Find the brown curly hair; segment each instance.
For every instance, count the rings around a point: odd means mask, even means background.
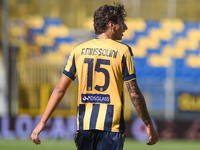
[[[94,21],[94,26],[95,34],[100,34],[105,32],[107,28],[108,27],[106,27],[109,21],[114,21],[112,22],[117,23],[119,18],[123,18],[127,16],[126,10],[124,9],[124,5],[119,3],[117,3],[117,4],[113,6],[111,5],[104,5],[100,7],[96,10],[94,14],[94,18],[93,23]]]

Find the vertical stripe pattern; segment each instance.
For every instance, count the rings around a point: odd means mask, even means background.
[[[120,92],[123,91],[123,82],[135,79],[135,71],[133,61],[133,54],[131,49],[128,45],[109,39],[94,39],[83,43],[76,46],[70,55],[70,58],[63,72],[63,74],[73,80],[77,77],[79,78],[79,93],[78,100],[77,127],[78,130],[90,130],[94,129],[101,130],[116,132],[125,132],[124,111],[124,94]],[[85,95],[84,100],[82,95]]]
[[[73,58],[71,67],[69,71],[70,73],[75,75],[76,71],[75,59],[75,55],[73,55]]]
[[[124,94],[123,89],[121,95],[121,101],[123,107],[124,104]]]
[[[79,107],[79,130],[83,130],[83,122],[85,114],[85,104],[80,104]]]
[[[112,125],[113,115],[114,105],[107,105],[107,109],[105,121],[104,126],[104,130],[109,131],[111,131]]]
[[[125,128],[125,122],[124,118],[123,105],[121,108],[121,114],[119,126],[119,132],[124,132]]]
[[[129,51],[131,55],[132,56],[133,56],[132,49],[128,46]]]
[[[124,77],[128,75],[129,75],[129,73],[127,65],[125,56],[123,54],[122,60],[123,68],[123,72],[122,73]]]
[[[91,113],[90,124],[90,129],[95,129],[96,128],[96,124],[99,111],[100,104],[93,104],[92,115]]]

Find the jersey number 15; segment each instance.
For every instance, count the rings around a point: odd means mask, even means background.
[[[95,71],[99,73],[100,72],[102,72],[105,76],[105,81],[103,86],[96,85],[94,88],[98,91],[102,92],[106,90],[108,88],[110,81],[110,77],[109,73],[107,69],[101,67],[101,64],[106,65],[110,65],[110,60],[101,59],[97,59],[97,62],[95,67]],[[93,58],[85,58],[84,63],[87,63],[88,65],[87,83],[87,89],[88,91],[92,91],[93,78],[93,74],[94,60]],[[100,79],[94,79],[97,80],[102,80]]]

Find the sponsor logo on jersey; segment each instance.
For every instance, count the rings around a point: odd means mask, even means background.
[[[102,94],[82,94],[81,97],[81,99],[83,103],[110,103],[110,95]]]

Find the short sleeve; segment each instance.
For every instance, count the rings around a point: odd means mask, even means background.
[[[124,53],[122,58],[123,70],[123,77],[125,82],[136,79],[135,71],[134,62],[134,57],[132,51],[130,47],[129,46],[127,51],[124,52],[126,53]]]
[[[64,75],[73,81],[76,77],[76,73],[77,75],[76,70],[75,59],[75,55],[74,51],[72,51],[68,59],[68,61],[63,72],[63,76]]]

